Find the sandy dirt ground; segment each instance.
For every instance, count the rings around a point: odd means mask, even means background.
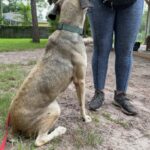
[[[81,119],[79,111],[80,110],[77,99],[75,91],[73,84],[70,85],[67,90],[63,93],[57,98],[61,107],[62,113],[60,118],[57,124],[67,127],[67,133],[62,137],[61,141],[55,150],[74,150],[78,149],[85,150],[150,150],[150,61],[137,57],[134,58],[133,70],[132,71],[131,79],[129,83],[128,94],[132,101],[131,102],[137,107],[139,115],[135,117],[126,116],[112,104],[115,86],[114,65],[114,59],[115,57],[114,52],[111,52],[109,61],[109,65],[106,84],[105,95],[105,100],[104,104],[101,109],[95,112],[87,112],[92,116],[93,120],[90,124],[85,124]],[[11,63],[19,63],[26,64],[30,61],[34,61],[41,56],[44,50],[38,50],[33,52],[18,52],[4,53],[0,53],[0,63],[10,64]],[[85,132],[90,132],[101,135],[102,142],[93,147],[90,145],[83,145],[81,140],[81,147],[77,148],[75,141],[77,137],[77,132],[79,129]],[[94,92],[92,74],[91,64],[92,52],[92,47],[87,47],[88,60],[88,64],[86,80],[86,102],[90,101],[93,96]],[[47,150],[48,145],[38,148],[38,150]]]

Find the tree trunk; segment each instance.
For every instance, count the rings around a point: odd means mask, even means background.
[[[146,31],[145,36],[146,38],[149,34],[150,36],[150,5],[148,5],[147,19],[146,24]]]
[[[35,0],[31,0],[31,7],[32,21],[32,41],[36,43],[39,43],[40,41],[39,31],[38,26],[37,12],[36,9],[36,1]]]
[[[150,35],[150,4],[148,7],[148,18],[147,21],[148,19],[147,31],[147,35]]]
[[[3,24],[3,11],[2,0],[0,0],[0,24]]]

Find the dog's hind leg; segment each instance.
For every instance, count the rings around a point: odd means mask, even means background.
[[[56,101],[52,102],[48,107],[48,111],[47,109],[42,116],[41,120],[39,124],[39,130],[38,135],[36,139],[35,144],[37,146],[41,146],[47,143],[56,137],[61,135],[65,133],[66,132],[66,128],[60,126],[55,129],[50,133],[48,132],[51,130],[55,123],[58,119],[60,115],[60,108],[57,102],[58,101]]]
[[[77,93],[78,98],[81,108],[81,114],[85,122],[91,122],[91,117],[86,114],[85,103],[85,82],[86,68],[85,66],[77,65],[75,68],[74,77],[73,81],[75,85]]]

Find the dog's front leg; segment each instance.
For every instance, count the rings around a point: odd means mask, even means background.
[[[85,103],[85,69],[86,71],[85,67],[81,66],[79,66],[75,68],[74,77],[74,82],[76,89],[78,98],[81,108],[81,114],[85,122],[90,122],[92,121],[91,117],[86,114]]]

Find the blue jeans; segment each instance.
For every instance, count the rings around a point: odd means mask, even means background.
[[[91,0],[93,4],[93,7],[89,9],[88,14],[90,22],[93,37],[94,41],[94,49],[92,63],[93,75],[94,81],[94,85],[96,90],[103,90],[105,86],[105,82],[107,71],[108,62],[109,54],[112,48],[113,36],[113,32],[115,36],[115,44],[114,42],[116,59],[115,62],[116,86],[116,90],[119,91],[126,92],[128,86],[128,82],[131,70],[132,64],[132,52],[140,24],[141,16],[142,16],[144,0],[137,0],[137,2],[125,9],[118,10],[114,10],[105,6],[102,4],[102,0]]]

